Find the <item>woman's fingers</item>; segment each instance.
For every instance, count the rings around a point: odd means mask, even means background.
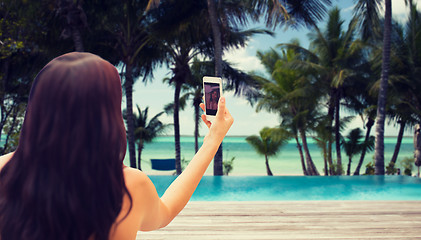
[[[216,126],[216,131],[220,135],[226,136],[225,135],[233,123],[233,119],[229,111],[226,107],[226,101],[225,97],[220,97],[218,104],[218,110],[216,114],[215,120],[213,124],[209,121],[206,119],[206,115],[204,113],[201,117],[203,121],[210,129],[212,125],[217,125],[213,127],[212,126],[213,130]],[[203,111],[205,111],[205,107],[203,103],[201,103],[200,106],[201,107]]]
[[[233,123],[234,119],[233,118],[226,107],[226,101],[225,97],[221,97],[219,100],[218,107],[218,111],[216,115],[215,122],[214,120],[212,124],[210,130],[216,135],[214,136],[218,136],[222,139],[226,134],[230,128]]]
[[[204,103],[200,103],[200,105],[199,105],[201,109],[205,112],[205,107]]]
[[[205,115],[203,114],[201,116],[202,120],[207,126],[209,129],[211,125],[211,122],[207,120]]]
[[[226,113],[225,97],[221,97],[219,100],[218,105],[218,110],[216,116],[218,118],[224,118],[224,116]]]
[[[211,122],[206,119],[206,115],[204,114],[201,115],[202,120],[207,126],[209,129],[211,125]],[[205,113],[205,107],[204,103],[200,103],[201,110],[202,109]]]

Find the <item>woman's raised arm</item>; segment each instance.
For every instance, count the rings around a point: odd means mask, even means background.
[[[161,228],[169,224],[185,206],[191,197],[196,188],[218,149],[218,148],[229,129],[233,123],[233,119],[226,107],[225,98],[221,97],[218,104],[218,111],[213,123],[207,121],[205,115],[202,115],[202,119],[209,128],[209,132],[204,139],[203,144],[186,168],[174,181],[168,188],[160,200],[157,196],[156,191],[152,183],[146,183],[145,187],[149,188],[153,192],[149,204],[151,206],[145,206],[147,211],[142,214],[143,218],[139,229],[145,231]],[[201,104],[202,109],[205,107]]]

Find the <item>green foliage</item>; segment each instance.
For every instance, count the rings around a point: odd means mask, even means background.
[[[331,163],[333,164],[329,166],[333,172],[337,173],[338,172],[342,172],[340,173],[344,174],[344,169],[342,165],[341,166],[339,165],[338,164],[336,160],[335,160]]]
[[[23,123],[25,111],[26,104],[23,103],[13,108],[13,111],[11,116],[7,118],[3,129],[3,132],[6,138],[5,141],[4,145],[1,149],[2,153],[3,154],[15,151],[18,145],[19,141],[20,131]]]
[[[188,165],[190,161],[186,160],[185,157],[182,157],[181,162],[181,167],[183,171],[187,165]]]
[[[227,160],[223,161],[223,171],[224,175],[227,175],[228,177],[229,173],[233,170],[233,163],[235,159],[235,157],[232,157],[231,160]]]
[[[305,133],[317,133],[317,142],[322,148],[326,159],[328,147],[334,142],[332,115],[325,122],[321,122],[321,115],[334,109],[322,109],[333,105],[333,99],[339,99],[339,106],[360,114],[366,106],[376,109],[370,101],[377,93],[376,86],[381,62],[379,53],[356,39],[358,27],[363,28],[363,37],[381,30],[378,24],[378,5],[368,8],[369,1],[358,1],[355,12],[361,22],[357,24],[353,19],[346,30],[338,8],[331,11],[324,32],[315,27],[310,35],[311,47],[307,49],[301,48],[297,42],[282,45],[281,51],[257,52],[271,79],[257,77],[253,80],[243,72],[234,70],[226,62],[224,69],[229,81],[228,87],[245,96],[262,96],[257,107],[278,114],[282,120],[281,125],[296,135],[299,128]],[[201,66],[193,66],[191,60],[196,56],[213,56],[213,48],[206,1],[164,1],[149,12],[145,11],[150,1],[93,0],[89,1],[67,1],[80,3],[88,22],[83,22],[84,27],[88,26],[83,33],[83,43],[86,50],[100,55],[114,64],[124,62],[132,67],[128,76],[148,78],[155,67],[161,63],[174,64],[174,73],[178,80],[188,81],[189,67],[198,68],[201,76],[214,70],[214,63],[206,62]],[[33,78],[45,64],[55,56],[74,50],[73,42],[59,37],[63,31],[63,19],[57,12],[57,1],[47,0],[32,1],[5,0],[0,3],[0,104],[1,108],[0,133],[9,134],[9,146],[2,150],[11,151],[17,145],[20,122],[20,112],[15,122],[13,113],[24,107]],[[421,118],[420,82],[421,44],[421,14],[412,6],[407,25],[394,24],[392,42],[388,115],[392,120],[405,121],[409,127]],[[224,49],[242,47],[253,34],[270,32],[262,30],[239,31],[249,16],[256,17],[267,10],[280,13],[292,6],[302,6],[302,1],[286,1],[287,5],[268,5],[256,12],[240,2],[221,2],[220,11]],[[310,1],[313,8],[301,8],[303,18],[294,19],[299,23],[312,23],[326,12],[314,1]],[[355,141],[350,138],[347,143],[356,142],[353,147],[343,144],[348,156],[356,154],[361,140]],[[200,84],[192,83],[189,94],[194,92],[196,105],[200,99]],[[140,127],[136,132],[137,138],[148,142],[149,138]],[[405,163],[404,172],[410,174],[413,170],[413,164]],[[271,20],[274,24],[284,23],[282,14]],[[319,12],[317,19],[305,18],[305,14]],[[257,151],[273,154],[277,152],[268,148]],[[392,175],[397,169],[390,165],[386,171]],[[260,90],[257,94],[250,90],[249,85]],[[369,174],[373,166],[370,162],[367,166]],[[371,43],[380,46],[378,38]],[[258,1],[261,8],[266,2]],[[338,167],[333,163],[332,168]]]
[[[294,66],[298,60],[305,57],[299,55],[294,49],[288,49],[283,51],[279,54],[273,50],[263,53],[258,52],[258,56],[266,69],[273,72],[267,72],[272,75],[270,79],[266,79],[259,77],[255,77],[259,82],[261,90],[261,97],[258,101],[256,108],[257,112],[263,109],[276,113],[282,118],[283,126],[288,128],[289,131],[294,132],[299,129],[307,129],[311,127],[315,124],[315,120],[318,116],[318,98],[320,95],[319,89],[315,85],[311,75],[307,71],[298,69]]]
[[[35,1],[27,1],[5,0],[0,3],[0,107],[1,111],[0,126],[0,133],[6,136],[6,142],[0,151],[0,155],[14,150],[18,142],[20,127],[32,81],[38,72],[51,57],[59,55],[56,46],[60,46],[58,38],[48,38],[48,33],[54,32],[55,28],[51,21],[51,16],[48,16],[51,12],[45,0]]]
[[[267,173],[269,175],[273,175],[270,169],[269,164],[269,156],[276,155],[280,148],[287,143],[288,140],[291,136],[289,132],[284,129],[280,128],[271,128],[265,127],[259,132],[260,136],[255,135],[247,137],[246,140],[257,152],[257,153],[265,156],[265,161]]]
[[[414,164],[415,160],[413,157],[404,157],[400,162],[400,164],[404,170],[404,174],[410,176],[412,176],[412,172],[414,168]]]
[[[284,129],[276,128],[272,128],[264,127],[260,132],[259,136],[255,135],[247,137],[246,140],[257,152],[257,153],[262,155],[271,156],[276,155],[280,148],[287,143],[287,140],[291,137]]]
[[[366,142],[364,138],[361,128],[356,128],[352,130],[351,130],[344,140],[342,140],[342,146],[345,150],[346,155],[348,156],[349,160],[347,171],[347,175],[350,175],[351,169],[351,163],[353,156],[359,154],[364,151],[364,150],[369,151],[373,150],[374,146],[374,137],[370,137]]]
[[[165,112],[160,112],[151,118],[149,120],[149,106],[142,110],[138,107],[140,106],[136,105],[137,112],[134,113],[134,121],[135,131],[134,135],[136,141],[150,142],[156,137],[160,134],[164,132],[169,126],[168,124],[163,124],[158,118]],[[123,116],[126,121],[127,115],[125,108],[123,111]]]
[[[180,160],[180,164],[182,172],[185,168],[186,168],[190,161],[185,159],[184,155]],[[177,172],[175,171],[171,174],[173,175],[177,175]]]
[[[391,175],[393,175],[397,173],[397,168],[396,168],[394,163],[393,162],[389,162],[388,166],[386,166],[386,174]]]
[[[364,174],[362,175],[374,175],[375,173],[375,171],[374,162],[368,162],[370,163],[366,164],[366,170]]]
[[[133,113],[134,121],[134,139],[138,146],[138,168],[141,169],[141,153],[144,147],[144,143],[150,142],[156,137],[160,134],[166,131],[166,129],[171,125],[162,123],[158,118],[165,112],[161,112],[157,114],[150,119],[148,118],[149,112],[149,107],[147,107],[142,111],[138,105],[136,105],[137,109],[137,113]],[[123,111],[123,117],[127,122],[127,112],[125,108]]]
[[[356,128],[352,130],[351,130],[344,140],[342,141],[342,145],[345,150],[346,155],[351,158],[355,155],[360,153],[363,150],[364,144],[362,140],[364,137],[360,128]]]

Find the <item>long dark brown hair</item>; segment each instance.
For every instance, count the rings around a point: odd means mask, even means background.
[[[124,181],[122,161],[126,151],[126,135],[121,110],[121,82],[116,68],[106,61],[95,55],[87,53],[69,53],[54,59],[43,68],[35,79],[32,87],[18,147],[12,158],[0,172],[0,240],[35,239],[70,239],[85,240],[90,238],[103,240],[108,239],[111,228],[121,210],[124,194],[129,194]]]

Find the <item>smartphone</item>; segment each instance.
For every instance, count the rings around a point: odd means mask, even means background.
[[[204,76],[203,79],[204,101],[205,107],[205,112],[206,118],[209,122],[210,121],[214,120],[218,109],[218,105],[219,99],[222,95],[222,79],[219,77],[214,77]]]

